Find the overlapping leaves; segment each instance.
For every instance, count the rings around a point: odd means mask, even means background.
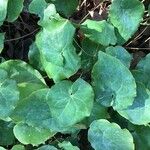
[[[45,88],[47,87],[42,77],[39,72],[35,70],[30,66],[26,63],[22,61],[15,61],[11,60],[13,61],[7,61],[3,63],[0,64],[0,75],[1,73],[0,80],[0,96],[0,110],[1,114],[0,117],[2,120],[11,121],[12,121],[11,116],[14,112],[15,109],[22,100],[23,99],[26,97],[27,97],[33,92],[39,89]],[[12,140],[14,140],[14,138],[12,133],[13,132],[8,130],[11,130],[13,128],[14,124],[10,122],[9,124],[13,124],[13,126],[7,127],[7,124],[9,123],[4,122],[4,123],[6,126],[5,127],[1,126],[6,133],[0,134],[4,136],[1,138],[8,137],[7,139],[2,139],[1,142],[2,145],[7,145],[5,140],[7,140],[8,144],[12,144]],[[37,143],[29,139],[27,141],[21,140],[20,139],[17,134],[15,134],[16,138],[18,138],[21,142],[25,144],[29,141],[29,143],[37,144]],[[22,128],[18,125],[17,124],[17,128],[18,126],[20,127],[17,131],[21,128],[21,131],[20,133],[24,133],[22,132],[24,128]],[[29,128],[24,134],[30,132]],[[44,141],[40,141],[38,144],[42,142]],[[16,125],[15,128],[16,130]],[[48,134],[48,136],[47,139],[49,136]]]
[[[134,150],[133,138],[134,136],[135,146],[138,150],[139,145],[145,150],[150,148],[148,139],[149,135],[150,111],[150,80],[149,82],[150,71],[149,67],[150,63],[150,54],[143,58],[132,73],[129,69],[131,63],[132,57],[121,45],[120,40],[127,41],[136,31],[142,19],[144,8],[142,3],[137,0],[120,0],[122,1],[113,0],[110,6],[108,20],[96,21],[87,19],[84,23],[74,26],[68,18],[76,11],[79,2],[74,0],[65,1],[55,0],[34,0],[29,3],[28,9],[30,13],[34,13],[40,17],[38,24],[42,28],[36,36],[35,42],[31,45],[29,53],[29,62],[33,67],[22,61],[14,60],[10,60],[0,64],[0,133],[5,131],[0,138],[0,145],[5,146],[13,143],[16,137],[20,143],[25,144],[39,145],[54,136],[57,132],[68,133],[79,132],[80,128],[90,126],[88,133],[88,139],[92,147],[96,150],[106,149],[110,150],[114,149],[118,150],[122,149],[129,150]],[[15,0],[0,0],[0,26],[5,20],[12,22],[16,20],[23,8],[23,0],[19,1]],[[140,126],[133,128],[132,136],[128,129],[123,129],[115,123],[111,123],[104,119],[114,120],[107,114],[114,110],[117,111],[127,121],[137,125],[147,125],[147,127]],[[73,146],[69,141],[65,141],[58,144],[57,148],[51,145],[42,146],[36,149],[49,149],[54,150],[61,148],[65,150],[78,150],[78,146]],[[53,79],[55,83],[52,87],[48,88],[42,75],[36,70],[39,70],[46,73],[50,79]],[[76,26],[83,35],[84,39],[79,42],[74,39],[76,32]],[[4,33],[0,33],[0,53],[4,46]],[[85,76],[81,70],[92,74],[92,86],[87,82],[91,82],[90,77]],[[11,149],[24,149],[23,145],[16,145]],[[74,81],[73,80],[78,77],[78,72],[85,80],[80,78]],[[1,139],[6,136],[7,140]],[[117,42],[118,46],[114,46]],[[74,45],[74,40],[77,46]],[[57,11],[62,15],[60,16]]]
[[[115,45],[117,40],[115,35],[114,28],[113,26],[105,21],[97,21],[87,20],[82,24],[81,29],[85,35],[87,37],[91,40],[102,45],[107,46],[110,44],[113,45]]]
[[[139,83],[137,85],[137,95],[132,105],[130,106],[126,109],[124,109],[118,112],[122,115],[122,116],[126,118],[130,121],[135,124],[142,125],[147,125],[150,121],[150,91],[147,89],[146,88],[143,84]]]
[[[8,61],[7,61],[1,64],[0,63],[0,68],[5,70],[7,73],[9,78],[15,82],[17,83],[17,87],[18,87],[20,93],[20,97],[21,99],[31,94],[32,92],[37,90],[43,88],[47,87],[45,82],[43,78],[39,72],[31,67],[31,66],[26,63],[22,61],[12,60]]]
[[[77,72],[80,66],[80,59],[76,52],[75,48],[73,45],[73,38],[75,31],[75,29],[71,23],[67,20],[60,17],[56,14],[55,13],[56,18],[52,18],[55,16],[50,14],[50,16],[46,18],[45,17],[41,23],[43,27],[42,31],[38,34],[36,38],[36,42],[37,46],[40,51],[42,66],[43,64],[44,69],[47,73],[50,78],[54,79],[55,83],[63,79],[68,78]]]
[[[29,124],[33,126],[37,126],[45,128],[52,129],[58,131],[64,128],[67,128],[77,123],[86,117],[88,117],[90,114],[92,107],[93,100],[94,96],[93,91],[90,85],[84,81],[80,79],[79,78],[76,82],[72,83],[69,81],[63,81],[53,86],[50,90],[48,89],[42,90],[35,92],[30,96],[23,100],[16,108],[12,116],[10,117],[16,122],[23,122]],[[59,92],[60,96],[57,96]],[[82,88],[83,92],[81,90]]]

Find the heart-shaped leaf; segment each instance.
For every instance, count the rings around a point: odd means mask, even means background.
[[[126,108],[132,104],[136,95],[136,84],[134,79],[131,73],[125,65],[123,64],[116,58],[109,55],[105,53],[100,51],[99,53],[98,60],[94,66],[92,72],[92,76],[93,80],[92,81],[93,87],[95,91],[96,97],[96,101],[107,107],[113,106],[112,107],[116,110],[120,110],[124,108]]]

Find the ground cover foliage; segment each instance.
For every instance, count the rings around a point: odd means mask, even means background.
[[[90,0],[1,0],[0,5],[0,104],[0,150],[10,149],[15,150],[94,150],[150,150],[150,53],[150,4],[149,0]]]

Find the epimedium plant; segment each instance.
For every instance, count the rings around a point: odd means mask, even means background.
[[[28,57],[29,61],[28,63],[21,60],[9,60],[5,61],[0,64],[0,140],[1,150],[5,149],[9,145],[14,145],[11,150],[25,150],[24,145],[33,144],[33,149],[44,150],[55,150],[59,149],[70,150],[79,150],[78,144],[72,140],[64,139],[57,144],[53,142],[49,144],[44,143],[49,139],[53,139],[57,133],[68,134],[75,136],[74,140],[77,140],[77,135],[81,129],[88,129],[88,140],[92,146],[88,149],[103,150],[135,150],[146,150],[150,149],[150,144],[149,140],[150,134],[150,82],[149,78],[150,74],[150,53],[139,62],[135,69],[130,70],[130,65],[132,60],[132,56],[123,46],[134,34],[137,30],[142,20],[145,9],[143,3],[138,0],[113,0],[110,5],[107,20],[98,21],[87,19],[83,22],[77,23],[70,21],[69,17],[74,13],[78,5],[78,0],[46,0],[31,0],[25,8],[29,13],[39,16],[38,24],[41,28],[29,49]],[[0,0],[0,26],[5,21],[14,22],[23,10],[26,2],[22,0]],[[4,51],[5,33],[0,33],[0,52]],[[85,37],[78,43],[75,38],[77,28]],[[54,81],[54,85],[48,85],[45,81],[44,76],[45,74]],[[85,79],[81,74],[88,74],[92,79]],[[112,117],[111,111],[118,114]],[[17,145],[14,139],[18,140]],[[75,79],[70,79],[73,75]],[[76,75],[80,72],[81,76]]]

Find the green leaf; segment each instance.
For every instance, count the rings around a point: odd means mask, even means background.
[[[127,49],[122,48],[124,47],[118,46],[114,46],[116,47],[111,46],[107,48],[106,49],[106,53],[111,55],[112,56],[116,57],[118,59],[128,68],[130,67],[130,62],[131,64],[132,56],[125,50]]]
[[[20,99],[22,99],[29,95],[36,90],[47,87],[45,82],[43,78],[39,72],[31,67],[31,66],[24,62],[19,60],[11,60],[0,64],[0,68],[1,68],[7,71],[9,78],[16,81],[20,92]]]
[[[11,150],[25,150],[25,147],[22,145],[14,145]]]
[[[144,5],[138,0],[123,0],[119,1],[117,0],[113,0],[113,1],[110,7],[109,14],[109,18],[111,22],[118,30],[123,39],[125,39],[125,41],[129,40],[134,33],[135,33],[139,26],[143,16],[144,12]]]
[[[82,69],[84,69],[86,71],[90,71],[93,67],[93,66],[97,60],[98,55],[98,51],[102,49],[102,46],[99,46],[101,45],[94,42],[87,38],[86,38],[82,41],[81,45],[82,43],[82,47],[81,51],[82,49],[81,59],[81,63]]]
[[[44,85],[45,83],[45,82],[41,75],[38,71],[34,69],[29,65],[25,62],[20,60],[8,60],[10,61],[5,61],[5,62],[0,64],[0,68],[1,68],[7,71],[8,72],[8,76],[12,79],[14,80],[19,84],[26,82],[33,83],[31,82],[36,83],[42,84],[41,83],[41,81]]]
[[[136,95],[136,84],[134,79],[131,73],[126,66],[125,66],[116,58],[109,55],[105,53],[100,51],[99,53],[98,60],[94,66],[92,72],[92,78],[93,78],[92,82],[96,97],[96,101],[107,107],[113,106],[112,107],[116,110],[120,110],[124,108],[126,108],[132,104]]]
[[[149,3],[148,9],[149,17],[150,15],[150,5]]]
[[[85,129],[86,128],[84,124],[81,123],[77,123],[77,124],[67,127],[61,127],[60,125],[54,126],[51,127],[57,132],[61,132],[63,134],[68,134],[72,135],[78,133],[80,133],[78,132],[82,129]]]
[[[98,43],[104,46],[107,46],[111,44],[111,45],[115,45],[117,41],[114,31],[114,27],[110,24],[105,21],[106,20],[100,21],[96,21],[87,19],[83,24],[82,22],[81,28],[81,32],[82,30],[86,37],[87,37],[94,42]]]
[[[59,150],[53,146],[47,145],[43,145],[45,146],[42,146],[36,150]]]
[[[44,10],[47,6],[47,4],[45,0],[32,0],[29,6],[29,12],[35,14],[36,14],[40,17],[43,17],[44,13]]]
[[[12,22],[16,20],[19,16],[22,11],[23,7],[24,0],[10,0],[8,1],[7,14],[7,21]]]
[[[105,119],[109,116],[107,110],[107,108],[101,105],[97,102],[94,102],[94,104],[90,115],[87,119],[86,122],[88,123],[88,127],[94,120],[102,119]]]
[[[49,4],[44,10],[43,16],[38,23],[38,24],[44,28],[46,28],[48,30],[52,30],[58,26],[59,28],[59,26],[62,22],[61,21],[62,19],[56,11],[55,5],[53,4]]]
[[[132,70],[132,73],[137,83],[138,82],[143,83],[144,84],[146,88],[150,90],[150,85],[149,74],[144,73],[142,70]]]
[[[90,116],[91,110],[92,110],[94,95],[93,89],[92,88],[88,83],[81,79],[78,79],[73,83],[69,81],[63,81],[53,86],[47,96],[48,101],[47,102],[49,105],[51,109],[51,113],[56,122],[55,124],[58,124],[61,128],[74,125],[75,124],[82,120],[86,117]],[[62,93],[61,94],[60,96],[58,96],[58,93]]]
[[[132,132],[134,129],[134,125],[126,119],[123,117],[117,112],[112,109],[110,109],[109,114],[110,115],[109,120],[110,122],[114,122],[118,124],[120,127],[124,129],[125,128],[126,128],[130,131]]]
[[[0,33],[0,53],[1,53],[4,47],[4,43],[5,35],[4,33]]]
[[[14,124],[10,122],[7,122],[0,120],[0,145],[4,146],[11,145],[12,145],[15,140],[14,133],[13,135],[13,130]]]
[[[0,0],[0,27],[2,25],[4,20],[5,20],[7,12],[7,10],[8,0]]]
[[[0,146],[0,150],[6,150],[6,149]]]
[[[29,63],[35,68],[42,71],[44,70],[40,59],[40,52],[38,48],[34,42],[31,46],[30,46],[28,55]]]
[[[119,125],[115,123],[111,123],[106,120],[102,119],[101,120],[97,120],[93,122],[90,126],[90,128],[88,132],[88,137],[89,141],[94,149],[97,150],[134,150],[134,147],[133,138],[129,131],[126,129],[121,129]]]
[[[135,132],[133,134],[134,139],[135,143],[135,146],[136,150],[149,150],[150,148],[150,139],[149,141],[150,137],[150,127],[149,126],[145,127],[147,126],[137,126]]]
[[[46,25],[44,22],[44,27],[42,31],[37,35],[36,40],[36,44],[40,51],[41,59],[42,64],[45,70],[49,77],[50,78],[51,78],[56,82],[57,82],[63,79],[68,78],[77,72],[80,67],[80,59],[78,55],[77,56],[75,48],[73,45],[73,37],[75,32],[75,28],[73,26],[68,20],[60,18],[57,21],[57,18],[53,18],[49,19],[49,25],[47,21]]]
[[[117,43],[118,45],[122,45],[126,43],[126,41],[120,34],[117,28],[115,28],[115,34],[117,38]]]
[[[57,11],[61,14],[67,17],[71,16],[76,10],[78,5],[78,0],[46,0],[49,2],[53,2],[51,3],[55,4]]]
[[[93,104],[94,94],[92,89],[90,85],[81,79],[78,79],[77,81],[73,83],[69,81],[63,81],[54,85],[50,90],[46,89],[44,90],[40,90],[35,92],[25,99],[17,106],[12,116],[11,116],[14,121],[17,122],[22,122],[35,126],[44,127],[49,129],[58,130],[61,128],[64,129],[73,125],[77,123],[86,117],[90,115]]]
[[[7,120],[10,115],[13,111],[19,100],[19,93],[16,82],[13,80],[11,78],[10,80],[6,71],[2,69],[0,69],[0,119],[5,120]]]
[[[0,61],[1,63],[5,61],[7,61],[2,57],[0,57]]]
[[[73,146],[70,142],[66,141],[63,142],[58,144],[60,148],[63,148],[63,150],[80,150],[77,146]]]
[[[137,95],[132,105],[125,109],[118,111],[120,115],[121,115],[127,119],[134,124],[141,125],[147,125],[150,121],[150,91],[147,89],[145,87],[142,83],[137,83]]]
[[[137,65],[136,69],[140,70],[141,71],[149,76],[150,76],[150,66],[149,68],[150,64],[150,54],[147,54],[149,55],[145,55],[147,56],[143,58]]]
[[[45,129],[37,127],[34,127],[24,123],[21,123],[17,124],[14,128],[14,134],[17,139],[23,144],[28,144],[37,145],[43,143],[47,140],[52,136],[53,136],[53,135],[50,130]]]
[[[149,78],[150,74],[150,67],[149,69],[150,63],[150,54],[147,54],[149,55],[145,55],[147,56],[145,57],[137,64],[136,69],[137,70],[139,71],[137,72],[142,72],[138,74],[138,79],[141,78],[142,78],[143,82],[148,89],[150,90],[150,82]]]
[[[11,116],[14,122],[18,123],[20,122],[25,123],[29,125],[31,125],[35,127],[41,127],[42,129],[45,120],[47,120],[47,118],[51,118],[51,113],[48,105],[46,101],[46,97],[49,91],[49,89],[42,89],[34,92],[30,95],[24,99],[18,104],[13,113]]]

